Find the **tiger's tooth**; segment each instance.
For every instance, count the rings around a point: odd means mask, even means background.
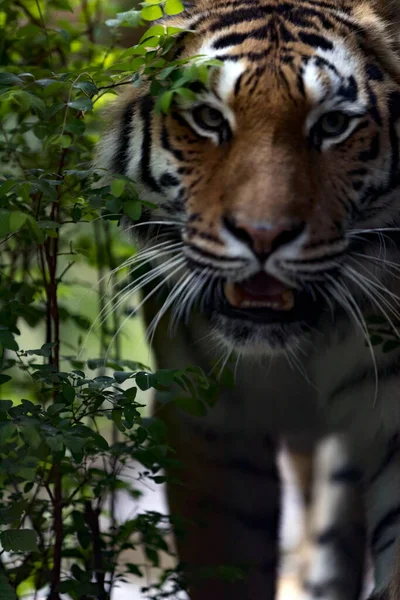
[[[275,302],[262,301],[250,300],[243,300],[241,304],[241,307],[248,308],[267,308],[278,309],[280,308],[280,304]]]
[[[285,310],[289,310],[293,308],[294,306],[294,295],[292,290],[287,290],[282,293],[281,298],[283,300],[283,304],[282,308]]]
[[[244,295],[240,288],[234,283],[226,283],[224,286],[224,292],[227,299],[230,304],[235,307],[240,307],[242,304]]]

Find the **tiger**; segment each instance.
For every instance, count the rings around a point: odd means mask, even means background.
[[[206,372],[231,363],[236,385],[223,389],[215,405],[206,406],[202,417],[185,411],[176,403],[157,398],[157,413],[168,426],[168,442],[179,466],[167,473],[170,512],[185,518],[186,530],[176,541],[191,600],[272,600],[277,594],[281,484],[276,455],[283,444],[300,454],[314,456],[310,490],[309,550],[300,592],[302,599],[351,600],[362,597],[366,551],[371,556],[374,584],[370,599],[399,599],[400,471],[400,351],[398,346],[400,171],[400,3],[394,0],[195,0],[167,24],[181,28],[172,57],[184,60],[194,56],[220,61],[210,71],[207,83],[192,85],[191,94],[175,98],[167,114],[158,111],[148,82],[127,90],[109,107],[108,122],[99,144],[95,167],[111,179],[122,175],[134,181],[138,195],[155,206],[135,222],[125,218],[121,225],[142,249],[139,255],[151,270],[136,281],[145,289],[143,304],[158,368],[167,369],[198,365]],[[242,577],[222,577],[218,569],[222,564],[239,568]]]

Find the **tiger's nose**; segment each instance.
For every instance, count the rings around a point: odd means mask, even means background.
[[[230,233],[250,247],[260,260],[266,260],[271,253],[281,246],[288,244],[298,238],[305,229],[305,222],[294,220],[282,222],[278,224],[265,224],[259,225],[231,217],[224,219],[224,224]]]

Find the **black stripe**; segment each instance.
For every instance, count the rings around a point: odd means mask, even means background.
[[[233,25],[237,26],[245,22],[252,22],[260,19],[264,20],[267,12],[264,8],[256,7],[237,9],[219,16],[217,20],[207,26],[204,30],[208,33],[212,33]]]
[[[149,94],[141,99],[140,108],[140,112],[143,123],[142,134],[141,161],[140,159],[141,175],[142,182],[149,186],[153,191],[160,192],[162,191],[158,183],[151,172],[150,159],[151,161],[152,136],[151,119],[154,102]]]
[[[379,466],[373,474],[369,477],[368,481],[368,485],[375,483],[378,478],[382,475],[393,459],[395,455],[400,449],[400,442],[398,434],[394,434],[388,442],[387,447],[386,453],[382,461]]]
[[[241,85],[243,78],[243,74],[242,72],[236,81],[234,89],[234,93],[235,97],[239,93]]]
[[[333,50],[333,43],[329,40],[319,35],[304,32],[300,32],[298,35],[300,40],[304,43],[314,48],[320,48],[324,50]]]
[[[368,64],[367,67],[366,71],[368,78],[377,81],[382,81],[384,78],[384,74],[380,68],[377,65],[373,64]]]
[[[337,578],[333,578],[320,583],[315,583],[304,581],[303,586],[304,590],[313,598],[319,599],[321,598],[330,597],[332,591],[337,593],[333,596],[348,598],[348,585],[347,580],[341,580]]]
[[[280,23],[279,28],[279,37],[283,42],[287,43],[292,42],[296,40],[295,36],[292,33],[283,23]]]
[[[352,102],[356,102],[358,95],[358,86],[356,81],[354,77],[350,76],[341,85],[338,92],[343,98]]]
[[[161,139],[162,147],[166,150],[174,155],[178,160],[182,161],[183,159],[183,153],[179,150],[173,147],[171,144],[167,127],[166,128],[165,117],[164,115],[163,120],[161,132]]]
[[[371,545],[374,552],[386,530],[397,523],[400,517],[400,505],[393,508],[386,513],[380,520],[377,524],[372,531],[371,536]]]
[[[358,156],[358,159],[363,162],[374,160],[379,156],[380,148],[380,136],[378,132],[373,138],[370,145],[370,149],[360,152]]]
[[[394,538],[391,538],[380,546],[375,549],[375,555],[382,553],[393,545],[397,542],[397,537],[392,537]]]
[[[132,121],[136,102],[131,102],[125,107],[120,124],[120,132],[117,150],[114,155],[112,163],[112,170],[117,173],[125,175],[129,160],[129,150],[130,140],[132,133]]]
[[[289,83],[283,70],[279,68],[279,76],[284,85],[286,89],[287,94],[293,104],[296,106],[298,103],[296,99],[293,95],[291,89],[291,87]]]
[[[179,185],[180,181],[177,177],[172,174],[168,172],[164,172],[161,176],[159,180],[160,186],[167,187],[175,186]]]
[[[189,238],[190,237],[196,236],[198,238],[213,242],[214,243],[222,246],[224,245],[222,241],[216,236],[213,234],[206,231],[199,230],[195,227],[192,227],[187,225],[186,230],[186,234]]]
[[[367,169],[363,168],[357,168],[359,169],[354,169],[347,172],[347,175],[352,177],[353,176],[362,176],[360,177],[367,175],[368,172]]]
[[[297,259],[289,260],[285,260],[285,265],[294,265],[300,269],[303,266],[318,264],[324,262],[328,262],[334,260],[343,255],[347,255],[348,251],[349,250],[345,249],[333,254],[325,254],[321,256],[304,260],[295,260]],[[325,246],[325,244],[322,245]]]
[[[351,560],[354,556],[354,550],[353,546],[355,533],[352,527],[351,531],[345,533],[334,527],[332,527],[315,536],[314,541],[319,546],[333,546],[337,556],[341,556],[347,560]],[[364,531],[362,531],[361,542],[364,538]],[[350,533],[352,534],[350,538]]]
[[[330,478],[331,483],[356,484],[360,482],[362,477],[362,473],[360,469],[356,467],[352,466],[347,466],[338,469],[332,472]]]
[[[216,55],[215,58],[222,61],[229,60],[234,62],[240,60],[244,58],[252,62],[256,62],[265,59],[271,52],[271,48],[267,48],[259,52],[252,52],[232,54],[226,54]]]
[[[392,156],[391,160],[390,181],[389,185],[394,188],[396,185],[399,172],[399,139],[396,130],[397,125],[400,118],[400,92],[391,92],[388,103],[389,114],[388,118],[389,128],[389,133],[391,146]]]
[[[382,125],[382,120],[378,107],[377,99],[376,95],[372,89],[371,86],[367,85],[369,100],[369,110],[370,114],[374,120],[378,125]]]
[[[213,48],[218,49],[222,49],[228,47],[242,44],[246,39],[266,40],[268,33],[268,27],[269,26],[265,25],[261,27],[247,32],[236,32],[228,33],[216,39],[212,44]]]

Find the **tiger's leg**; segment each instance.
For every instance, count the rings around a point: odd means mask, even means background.
[[[268,439],[256,439],[243,433],[219,432],[208,428],[199,419],[197,427],[193,422],[182,422],[182,417],[171,407],[164,407],[159,414],[167,424],[169,433],[169,443],[175,452],[174,457],[183,465],[169,472],[168,496],[171,513],[184,521],[183,534],[177,537],[178,555],[186,568],[191,600],[273,600],[276,590],[277,548],[277,535],[279,516],[279,480],[275,460],[275,445]],[[220,576],[224,567],[239,567],[236,581],[234,572],[230,581],[224,581]]]
[[[290,439],[285,444],[287,460],[293,474],[297,489],[299,490],[303,520],[303,535],[297,552],[298,572],[297,574],[299,583],[304,580],[307,568],[308,549],[310,537],[310,523],[312,499],[312,492],[314,459],[315,443],[311,440],[306,443],[303,442],[299,444]]]
[[[362,499],[360,487],[361,472],[352,462],[344,438],[336,435],[319,442],[315,456],[313,495],[313,501],[311,507],[307,564],[303,585],[304,589],[304,598],[326,600],[351,600],[359,598],[363,580],[365,556],[365,537]]]
[[[400,580],[396,582],[396,569],[399,570],[400,566],[399,542],[400,538],[400,441],[397,434],[385,443],[380,461],[365,482],[366,496],[366,506],[370,547],[374,570],[374,579],[375,585],[372,598],[385,599],[389,597],[389,589],[391,594],[391,600],[400,600],[400,590],[399,586]]]

